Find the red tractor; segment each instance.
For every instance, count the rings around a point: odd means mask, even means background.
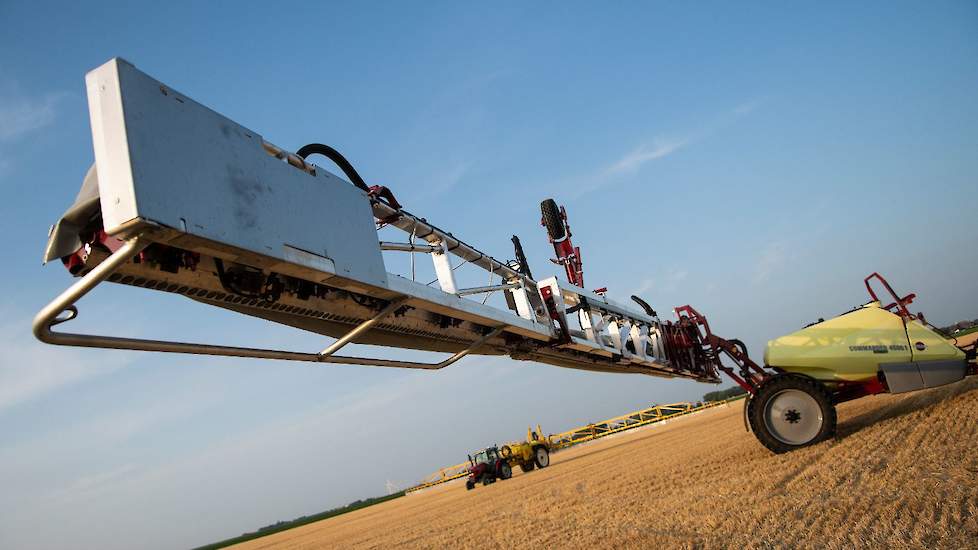
[[[469,472],[469,476],[466,482],[466,490],[472,490],[478,482],[487,485],[493,483],[498,479],[505,480],[512,477],[512,468],[506,459],[502,457],[498,447],[493,446],[468,457],[470,463]]]

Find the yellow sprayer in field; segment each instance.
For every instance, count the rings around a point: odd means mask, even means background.
[[[536,468],[549,466],[551,454],[570,447],[637,428],[674,419],[715,407],[744,397],[738,396],[727,400],[705,403],[695,403],[684,402],[668,404],[655,404],[648,408],[634,411],[608,419],[573,428],[557,434],[544,435],[539,424],[535,431],[528,427],[525,441],[508,443],[502,446],[488,447],[469,456],[466,462],[444,467],[434,472],[405,492],[411,493],[468,476],[467,486],[471,489],[480,481],[484,484],[511,477],[513,469],[518,466],[526,473]],[[473,477],[473,469],[480,464],[485,464]]]
[[[508,443],[500,448],[501,455],[513,466],[518,465],[524,473],[531,471],[536,467],[544,468],[549,465],[549,455],[551,451],[551,444],[550,439],[544,436],[539,425],[535,431],[528,427],[526,441]]]
[[[529,472],[536,468],[546,468],[550,462],[549,456],[551,449],[550,439],[544,436],[538,424],[536,432],[528,427],[526,440],[521,442],[510,442],[500,447],[492,446],[469,456],[468,477],[465,485],[468,490],[473,489],[480,481],[484,486],[493,483],[497,480],[505,480],[511,478],[513,468],[518,465],[523,472]]]

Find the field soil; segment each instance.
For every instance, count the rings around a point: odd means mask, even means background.
[[[978,340],[978,332],[973,332],[953,339],[956,346],[965,346],[970,344]]]
[[[553,455],[551,467],[470,491],[456,481],[337,517],[244,543],[235,548],[385,548],[397,545],[434,548],[646,548],[657,546],[672,548],[849,548],[853,547],[976,548],[978,536],[978,376],[953,385],[910,394],[869,397],[840,405],[838,435],[832,440],[785,455],[773,455],[744,430],[741,402],[576,447]]]

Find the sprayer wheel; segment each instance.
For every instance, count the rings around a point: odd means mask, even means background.
[[[541,445],[534,449],[534,459],[535,465],[539,468],[544,468],[549,466],[550,461],[549,452],[546,447]]]
[[[832,436],[835,432],[837,420],[836,411],[831,396],[821,383],[802,376],[787,374],[778,374],[762,384],[757,393],[747,404],[747,414],[751,429],[762,444],[775,453],[782,453],[818,443]]]
[[[563,239],[566,235],[565,228],[559,207],[553,199],[547,199],[542,201],[540,206],[544,224],[550,238],[555,241]]]

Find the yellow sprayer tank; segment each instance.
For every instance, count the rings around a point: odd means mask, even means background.
[[[808,376],[823,382],[858,382],[876,378],[882,370],[890,385],[890,391],[907,391],[946,383],[963,377],[966,366],[964,353],[918,319],[905,320],[901,316],[881,308],[879,302],[871,302],[859,308],[835,318],[813,324],[801,330],[770,341],[765,351],[765,362],[768,366]],[[921,384],[913,384],[918,376]],[[906,387],[907,382],[918,387]],[[910,382],[905,376],[914,377]]]

